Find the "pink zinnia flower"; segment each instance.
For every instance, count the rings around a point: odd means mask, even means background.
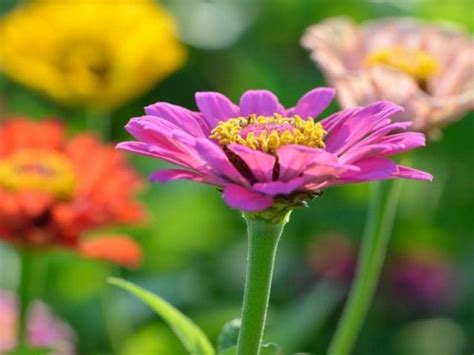
[[[429,24],[408,18],[390,18],[368,22],[358,26],[348,18],[331,18],[307,29],[302,39],[302,45],[311,52],[311,57],[320,67],[330,84],[337,88],[340,102],[343,107],[351,107],[357,105],[364,105],[377,100],[389,100],[403,106],[407,111],[403,114],[397,115],[396,120],[413,120],[415,130],[433,133],[440,127],[459,119],[463,113],[474,108],[474,42],[472,38],[460,30],[440,24]]]
[[[249,212],[263,211],[272,207],[280,211],[299,205],[305,200],[319,194],[325,188],[336,185],[366,181],[399,178],[431,180],[431,175],[414,169],[397,165],[388,156],[423,146],[425,141],[423,133],[403,132],[411,123],[392,123],[389,117],[404,110],[389,102],[377,102],[366,107],[358,107],[338,112],[319,122],[313,120],[331,103],[336,91],[330,88],[317,88],[304,95],[293,108],[285,109],[274,94],[266,90],[247,91],[242,96],[238,107],[222,94],[213,92],[202,92],[195,94],[199,113],[167,103],[160,102],[144,108],[147,115],[131,119],[126,128],[138,141],[120,143],[117,148],[164,160],[178,165],[182,169],[164,169],[151,174],[151,180],[165,183],[173,180],[186,179],[217,186],[223,189],[223,197],[229,206]]]

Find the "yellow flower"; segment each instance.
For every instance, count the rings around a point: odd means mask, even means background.
[[[60,102],[73,105],[81,105],[112,109],[127,100],[144,92],[157,82],[175,71],[183,64],[186,54],[185,49],[175,38],[175,25],[172,17],[151,0],[133,0],[128,1],[112,0],[91,1],[85,0],[37,0],[17,9],[3,18],[0,24],[0,68],[9,76],[23,84],[44,92]]]

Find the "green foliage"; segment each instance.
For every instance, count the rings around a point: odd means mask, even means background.
[[[109,278],[108,281],[111,284],[124,289],[137,297],[149,306],[160,316],[165,320],[182,342],[191,355],[214,355],[215,351],[210,342],[202,331],[188,318],[171,305],[159,297],[127,281],[116,278]]]
[[[8,355],[47,355],[51,354],[51,349],[45,348],[41,348],[23,347],[19,347],[5,354]]]
[[[224,352],[224,354],[226,350],[233,347],[237,345],[238,337],[241,325],[240,319],[234,319],[226,324],[223,328],[218,340],[218,349],[219,353]]]

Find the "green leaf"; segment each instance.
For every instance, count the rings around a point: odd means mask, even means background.
[[[281,349],[275,344],[273,343],[269,343],[267,344],[263,344],[260,349],[260,354],[258,355],[281,355],[282,353]],[[236,345],[219,352],[219,355],[236,355],[237,353],[237,347]]]
[[[235,319],[225,324],[219,336],[218,343],[218,348],[219,352],[221,352],[236,345],[237,345],[238,337],[241,325],[241,319]]]
[[[237,347],[236,345],[221,351],[219,351],[219,355],[236,355],[237,353]]]
[[[187,350],[193,355],[214,355],[215,351],[209,340],[200,328],[173,306],[161,298],[127,281],[116,278],[109,278],[108,282],[113,285],[117,286],[131,293],[140,299],[149,306],[160,316],[164,319],[184,345]]]

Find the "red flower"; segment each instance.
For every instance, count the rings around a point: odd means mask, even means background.
[[[122,223],[137,223],[143,216],[143,210],[139,203],[135,201],[134,196],[141,184],[140,178],[127,164],[123,156],[111,146],[102,144],[93,136],[88,134],[78,135],[70,139],[66,139],[62,125],[52,120],[33,122],[20,118],[7,120],[0,125],[0,238],[16,244],[38,248],[59,246],[81,250],[81,236],[86,232],[98,227]],[[108,260],[115,258],[108,256]]]

